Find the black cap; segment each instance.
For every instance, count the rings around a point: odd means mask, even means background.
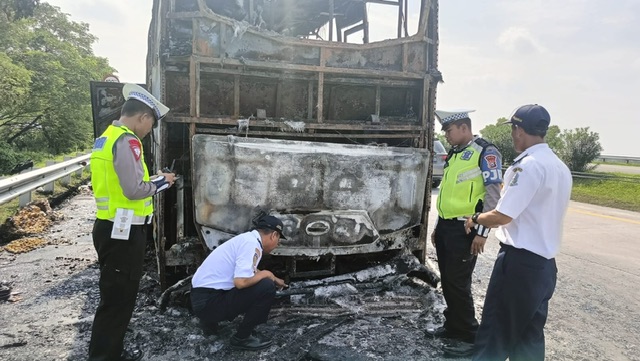
[[[534,134],[540,132],[547,132],[550,122],[550,116],[547,110],[543,107],[537,104],[529,104],[520,107],[515,111],[508,121],[507,121],[502,124],[513,124],[523,128],[527,133]]]
[[[269,215],[265,215],[259,219],[255,222],[255,227],[258,229],[269,229],[277,231],[280,235],[280,237],[286,240],[286,238],[283,234],[283,225],[282,221],[278,218],[274,216]]]

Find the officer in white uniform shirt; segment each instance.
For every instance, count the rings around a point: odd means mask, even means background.
[[[280,238],[285,238],[282,234],[283,224],[277,217],[265,215],[256,222],[254,230],[237,235],[224,243],[213,251],[198,268],[192,279],[191,302],[194,313],[199,319],[206,332],[215,332],[218,322],[225,320],[231,321],[239,315],[244,314],[243,320],[240,324],[235,335],[231,339],[231,346],[236,349],[249,350],[259,350],[270,346],[273,341],[260,338],[254,334],[254,328],[258,325],[266,322],[275,296],[276,288],[287,287],[283,280],[275,276],[269,270],[258,270],[258,265],[264,253],[269,253],[278,246]]]
[[[563,223],[571,193],[572,179],[569,169],[555,154],[543,140],[551,120],[546,108],[536,104],[519,107],[506,123],[511,125],[514,148],[521,153],[507,170],[504,179],[504,187],[495,210],[484,213],[476,213],[465,223],[468,230],[478,224],[490,227],[499,227],[495,235],[501,241],[501,248],[497,257],[488,287],[480,326],[476,336],[472,360],[524,360],[529,361],[544,360],[545,354],[543,329],[546,322],[549,301],[555,290],[557,274],[555,258],[559,250],[562,234]]]

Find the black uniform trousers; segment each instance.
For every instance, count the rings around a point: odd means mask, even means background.
[[[208,288],[193,288],[190,295],[193,312],[201,321],[205,326],[214,327],[218,322],[226,320],[231,321],[235,319],[238,315],[244,314],[244,317],[237,330],[236,337],[243,338],[249,336],[256,326],[266,322],[274,300],[275,299],[276,289],[275,283],[269,279],[263,279],[254,285],[241,289],[233,288],[229,290],[220,290]]]
[[[463,221],[455,219],[450,221],[439,217],[436,227],[435,234],[436,250],[441,278],[442,291],[448,308],[444,311],[445,321],[444,326],[447,332],[465,341],[473,343],[478,326],[475,316],[475,311],[471,289],[472,274],[476,263],[477,257],[470,254],[471,245],[476,233],[473,228],[471,234],[466,234]]]
[[[477,334],[473,360],[491,361],[496,360],[504,361],[507,357],[512,361],[533,361],[544,360],[545,345],[543,328],[546,322],[549,301],[555,290],[557,275],[555,259],[550,260],[528,251],[503,244],[494,265],[485,301],[481,324]]]
[[[94,245],[97,252],[100,269],[99,287],[100,291],[100,301],[94,319],[89,350],[89,361],[104,361],[119,360],[123,349],[123,340],[134,309],[139,285],[141,277],[147,236],[147,225],[132,225],[129,240],[119,240],[111,238],[113,222],[105,220],[96,220],[92,233]]]

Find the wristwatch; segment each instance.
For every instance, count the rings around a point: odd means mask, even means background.
[[[478,222],[478,218],[481,213],[482,212],[476,212],[476,213],[472,215],[471,219],[475,224],[479,224]]]

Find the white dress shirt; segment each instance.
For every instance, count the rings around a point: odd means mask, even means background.
[[[496,210],[512,218],[511,222],[498,228],[495,236],[503,243],[521,249],[525,249],[548,259],[552,259],[557,255],[561,242],[563,223],[571,193],[572,183],[571,173],[568,168],[545,143],[540,143],[526,149],[505,172],[504,185]]]

